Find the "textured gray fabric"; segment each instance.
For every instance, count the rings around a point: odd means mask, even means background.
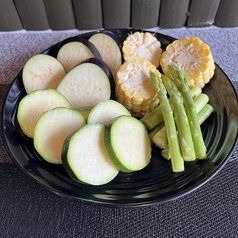
[[[32,180],[12,163],[5,149],[1,137],[0,142],[0,238],[45,237],[86,237],[90,238],[99,237],[179,237],[238,237],[238,156],[238,149],[234,151],[231,159],[219,173],[207,183],[195,191],[179,199],[155,207],[125,208],[107,208],[84,203],[61,197],[48,191]],[[82,33],[82,31],[73,30],[71,31],[58,31],[28,32],[24,31],[0,33],[0,107],[2,107],[3,100],[11,83],[29,57],[68,37]],[[206,28],[151,29],[177,38],[185,36],[197,36],[210,45],[215,61],[224,71],[230,79],[238,93],[238,49],[237,45],[238,33],[238,28],[223,28],[210,27]]]
[[[70,237],[74,238],[79,237],[92,238],[99,237],[108,238],[115,237],[122,238],[141,237],[145,238],[150,237],[170,238],[193,237],[204,237],[208,238],[221,237],[238,237],[238,191],[237,187],[238,181],[238,165],[237,161],[232,161],[227,164],[219,174],[206,184],[192,193],[182,198],[155,207],[127,208],[107,208],[78,202],[55,195],[44,189],[29,178],[13,164],[0,164],[0,236],[2,238],[20,238],[37,237],[41,238],[56,237],[61,238]]]

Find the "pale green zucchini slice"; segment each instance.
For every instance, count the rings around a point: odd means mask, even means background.
[[[116,74],[117,72],[122,63],[122,56],[121,51],[118,45],[114,39],[110,36],[106,34],[102,33],[97,33],[95,34],[89,38],[89,42],[91,42],[96,48],[99,52],[101,56],[103,61],[108,65],[111,70],[112,74],[115,80]]]
[[[105,145],[108,153],[113,163],[117,166],[120,171],[125,172],[137,171],[142,169],[146,167],[149,163],[151,158],[151,145],[148,133],[145,127],[142,122],[135,118],[130,116],[122,115],[124,116],[120,116],[107,126],[105,132]]]
[[[110,159],[105,148],[104,141],[104,137],[105,125],[98,123],[96,124],[88,124],[77,131],[74,135],[67,138],[64,143],[62,154],[62,159],[63,165],[65,169],[69,175],[73,180],[88,184],[95,185],[101,185],[105,184],[109,182],[116,177],[119,171]]]
[[[74,68],[69,72],[67,74],[58,86],[57,90],[65,96],[71,102],[73,109],[78,109],[84,107],[93,107],[100,102],[106,100],[110,99],[111,93],[111,89],[109,80],[107,76],[103,70],[98,66],[92,63],[82,63]]]
[[[28,94],[33,91],[40,89],[47,89],[49,88],[56,89],[63,78],[65,77],[66,73],[65,69],[59,61],[53,57],[49,55],[42,54],[38,54],[36,55],[31,57],[26,63],[23,68],[22,75],[23,84],[27,94]]]
[[[45,160],[50,163],[57,164],[62,164],[61,155],[62,150],[64,141],[68,136],[76,131],[85,125],[86,121],[83,115],[79,111],[67,108],[59,107],[60,108],[55,108],[47,111],[42,114],[38,120],[35,126],[34,133],[34,138],[33,142],[36,150],[41,156]]]
[[[71,105],[69,101],[60,93],[54,89],[47,89],[43,90],[38,90],[34,91],[22,98],[19,104],[18,110],[17,113],[17,118],[19,125],[22,130],[24,134],[31,138],[35,137],[34,136],[34,131],[35,125],[42,113],[50,109],[52,109],[56,107],[64,107],[71,108]]]
[[[106,125],[115,118],[122,115],[126,115],[131,116],[130,112],[121,104],[119,102],[110,99],[110,100],[103,101],[97,104],[91,111],[88,116],[87,124],[88,123],[102,123]]]
[[[95,57],[91,50],[84,44],[82,42],[78,42],[74,41],[76,42],[70,42],[62,46],[59,51],[57,55],[57,59],[64,67],[66,71],[67,73],[77,65],[86,59]]]

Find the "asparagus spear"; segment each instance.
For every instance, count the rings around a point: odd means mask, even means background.
[[[156,133],[160,131],[164,126],[164,122],[161,123],[149,132],[149,136],[151,143],[152,144],[153,144],[153,140],[152,139]],[[167,135],[166,136],[167,138]]]
[[[156,107],[156,108],[149,112],[144,115],[140,120],[141,120],[148,130],[152,130],[153,129],[157,126],[162,122],[163,122],[163,117],[161,107],[160,105]],[[195,98],[201,94],[202,92],[201,88],[197,87],[199,86],[194,86],[191,88],[191,92],[194,99]]]
[[[153,84],[153,85],[158,93],[158,98],[159,98],[162,109],[162,113],[164,118],[164,121],[168,139],[168,141],[170,148],[171,159],[172,167],[173,172],[180,172],[184,171],[184,161],[181,155],[181,153],[178,139],[176,127],[173,114],[169,101],[167,97],[167,92],[164,86],[160,77],[156,74],[151,71],[150,74],[151,80]]]
[[[181,153],[184,160],[185,161],[194,161],[196,158],[195,152],[194,150],[193,141],[190,129],[189,122],[184,106],[182,96],[174,82],[168,76],[162,75],[162,81],[170,97],[170,102],[172,106],[174,114],[174,117],[177,128],[180,147]]]
[[[200,126],[209,116],[210,116],[214,109],[213,108],[210,104],[206,104],[201,110],[198,114],[198,118]]]
[[[166,147],[161,151],[161,155],[167,160],[170,160],[171,158],[170,153],[170,149],[168,144],[167,147]]]
[[[155,145],[161,149],[165,149],[168,145],[168,140],[165,126],[162,127],[162,128],[155,133],[152,137],[152,141]]]
[[[168,68],[174,80],[178,83],[179,83],[181,92],[183,96],[184,100],[185,109],[188,117],[191,131],[193,140],[195,153],[197,158],[201,159],[205,159],[206,157],[206,147],[203,138],[198,118],[196,111],[196,107],[192,98],[191,92],[189,86],[189,81],[185,74],[177,67],[173,65],[169,65]]]
[[[198,113],[198,117],[199,123],[200,125],[210,116],[214,109],[213,108],[210,104],[206,104]],[[162,156],[168,160],[170,159],[170,150],[168,145],[168,141],[164,141],[163,144],[164,142],[164,148],[160,148],[164,150],[161,151]],[[162,135],[163,138],[166,135]],[[163,130],[161,129],[159,132],[160,132]],[[167,144],[165,143],[167,142]]]
[[[152,135],[151,136],[152,140],[156,146],[157,146],[162,149],[166,149],[165,148],[168,144],[168,142],[165,128],[161,128],[161,129],[157,131],[157,132]],[[199,113],[202,109],[208,102],[209,101],[209,97],[205,94],[203,93],[201,93],[194,98],[194,102],[196,107],[196,112]]]

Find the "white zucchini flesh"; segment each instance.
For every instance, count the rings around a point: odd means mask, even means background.
[[[121,172],[126,172],[137,171],[142,169],[146,167],[149,163],[151,158],[151,151],[152,151],[149,137],[146,129],[142,122],[137,119],[133,117],[124,115],[117,118],[111,125],[106,127],[105,134],[105,142],[106,148],[111,159]]]
[[[60,108],[55,108],[47,111],[42,114],[38,120],[35,126],[34,133],[34,138],[33,142],[36,150],[41,156],[45,161],[55,164],[62,164],[61,155],[62,150],[64,141],[68,136],[76,131],[85,125],[86,121],[82,114],[78,111],[67,108],[59,107]]]
[[[73,109],[78,109],[84,107],[93,107],[100,102],[106,100],[110,99],[111,93],[111,89],[109,80],[107,76],[103,70],[98,66],[92,63],[82,63],[71,70],[64,78],[58,86],[57,90],[65,96],[71,102]]]
[[[66,72],[64,68],[60,62],[55,58],[49,55],[42,54],[38,54],[36,55],[31,57],[26,63],[23,68],[22,75],[23,84],[27,94],[28,94],[33,91],[40,89],[47,89],[49,88],[56,89],[61,81],[65,76]]]
[[[69,42],[61,47],[57,55],[57,59],[64,67],[66,71],[67,73],[77,65],[86,59],[95,57],[91,50],[84,44],[80,42]]]
[[[35,137],[34,136],[34,131],[35,125],[42,113],[50,109],[52,109],[56,107],[64,107],[71,108],[71,105],[69,101],[60,93],[54,89],[46,89],[44,90],[38,90],[34,91],[22,98],[19,104],[17,114],[17,118],[19,125],[22,130],[24,134],[31,138]]]
[[[98,123],[96,124],[88,124],[77,131],[70,139],[66,140],[63,149],[62,158],[63,164],[70,177],[76,181],[79,181],[87,184],[96,185],[101,185],[105,184],[109,182],[116,177],[119,171],[110,159],[105,148],[104,141],[104,137],[105,125]]]
[[[114,80],[117,72],[122,63],[122,56],[121,51],[118,45],[114,39],[108,35],[103,33],[97,33],[95,34],[89,38],[89,40],[96,48],[99,52],[101,56],[103,61],[108,65],[111,70]]]
[[[88,116],[87,123],[102,123],[106,125],[111,121],[117,117],[122,115],[126,115],[131,116],[130,112],[121,104],[119,102],[110,99],[110,100],[103,101],[97,104],[91,111]]]

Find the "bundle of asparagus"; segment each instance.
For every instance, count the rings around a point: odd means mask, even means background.
[[[207,95],[203,93],[200,88],[194,86],[190,89],[188,80],[186,76],[178,67],[169,64],[168,68],[172,77],[170,77],[163,75],[160,77],[156,74],[152,72],[150,74],[151,80],[158,94],[160,105],[152,111],[144,116],[141,120],[150,132],[149,134],[152,142],[154,144],[162,149],[161,154],[167,159],[171,159],[173,172],[180,172],[184,171],[184,161],[193,161],[196,159],[206,159],[206,148],[202,134],[200,125],[204,122],[213,111],[213,107],[208,103],[209,99]]]

